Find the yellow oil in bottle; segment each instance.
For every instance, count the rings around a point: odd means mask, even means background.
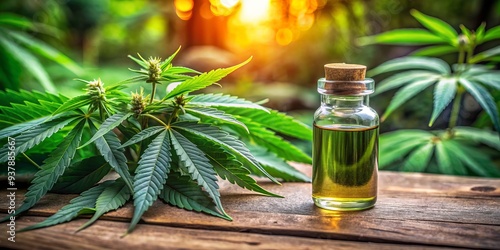
[[[353,125],[336,125],[318,126],[314,124],[313,155],[313,199],[316,205],[322,208],[333,210],[360,210],[369,208],[375,205],[377,194],[378,142],[378,126],[368,127]]]

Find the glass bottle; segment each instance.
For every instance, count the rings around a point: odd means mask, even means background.
[[[374,81],[369,78],[365,78],[366,66],[351,64],[336,64],[325,64],[325,78],[318,79],[318,91],[321,95],[321,105],[315,113],[314,118],[313,143],[313,192],[312,196],[315,204],[324,209],[345,211],[354,210],[362,210],[374,206],[377,197],[378,165],[378,133],[379,117],[375,110],[369,107],[369,94],[374,93]]]

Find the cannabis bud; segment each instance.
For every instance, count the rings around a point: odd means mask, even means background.
[[[148,61],[147,60],[148,70],[148,75],[149,77],[146,82],[151,83],[149,82],[153,82],[155,83],[160,81],[161,79],[161,75],[162,71],[161,66],[161,58],[155,57],[156,58],[150,57]]]
[[[87,93],[94,102],[106,101],[105,92],[105,88],[104,90],[103,84],[100,78],[99,79],[88,82],[87,87]]]
[[[132,98],[131,103],[132,107],[131,110],[134,114],[138,115],[142,113],[145,107],[146,100],[144,99],[147,99],[143,97],[143,90],[142,87],[140,93],[136,92],[137,93],[132,93]]]

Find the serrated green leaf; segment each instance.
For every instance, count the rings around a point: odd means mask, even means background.
[[[62,104],[53,114],[54,115],[68,111],[72,111],[78,109],[79,109],[84,106],[89,105],[92,101],[92,99],[87,95],[81,95],[70,99]]]
[[[430,121],[428,126],[432,126],[436,119],[449,104],[455,96],[457,89],[457,78],[443,78],[439,80],[434,89],[434,106]]]
[[[241,187],[266,195],[277,197],[282,197],[264,189],[258,185],[254,179],[250,176],[251,172],[246,168],[245,168],[241,162],[237,160],[235,156],[230,153],[219,145],[211,141],[198,138],[189,133],[185,133],[188,139],[197,145],[205,154],[214,168],[214,169],[221,178],[229,181],[230,183],[239,185]]]
[[[121,178],[114,181],[113,183],[106,187],[104,189],[95,202],[95,213],[92,218],[79,228],[78,231],[79,231],[89,226],[95,222],[99,218],[106,213],[112,210],[116,210],[122,206],[129,200],[131,196],[131,192],[126,183]]]
[[[132,145],[148,138],[157,134],[166,128],[162,126],[153,126],[143,130],[136,134],[125,143],[126,144],[121,145],[120,149],[121,148],[122,148]]]
[[[81,212],[88,212],[92,211],[95,205],[96,200],[103,191],[115,181],[106,181],[81,193],[81,195],[71,200],[69,204],[63,207],[57,212],[53,215],[49,217],[42,222],[22,229],[21,231],[26,231],[50,226],[55,225],[69,221],[81,214],[84,214]]]
[[[196,70],[185,67],[179,66],[173,66],[169,68],[167,72],[170,74],[201,74],[201,72],[197,71]]]
[[[232,124],[240,127],[246,131],[248,132],[248,129],[245,124],[239,121],[232,116],[224,112],[217,109],[202,107],[195,107],[191,108],[187,108],[183,109],[187,112],[197,117],[213,120],[215,120],[223,123]]]
[[[374,44],[380,44],[403,45],[420,45],[433,44],[446,43],[447,40],[426,30],[422,29],[413,29],[409,28],[407,29],[398,29],[389,31],[382,33],[376,35],[358,38],[357,43],[358,45],[363,46]]]
[[[423,141],[412,141],[392,150],[380,150],[379,167],[379,169],[384,169],[388,167],[393,163],[398,160],[402,159],[411,151],[418,146],[424,143]]]
[[[267,112],[262,110],[254,110],[234,108],[227,108],[223,107],[221,109],[230,114],[236,115],[250,119],[253,122],[261,126],[289,136],[305,140],[312,140],[312,131],[310,127],[301,122],[296,120],[292,117],[280,112],[273,110],[268,110]]]
[[[500,120],[497,107],[495,102],[493,98],[485,88],[478,84],[470,81],[464,78],[459,78],[460,84],[470,93],[486,112],[490,117],[497,131],[500,131]]]
[[[244,163],[256,169],[275,183],[279,183],[278,181],[263,169],[255,158],[250,152],[244,143],[233,136],[217,127],[209,126],[211,125],[200,124],[185,122],[177,123],[171,125],[179,131],[185,131],[194,135],[200,138],[208,140],[219,145],[235,156]]]
[[[100,153],[109,164],[118,174],[124,181],[131,190],[133,190],[132,177],[129,172],[127,163],[127,159],[124,153],[124,149],[122,148],[119,140],[116,134],[112,131],[108,131],[107,133],[102,136],[97,138],[95,142],[96,147]],[[99,131],[95,132],[95,126],[89,118],[89,126],[94,134],[94,137]]]
[[[163,101],[179,95],[184,94],[205,88],[215,83],[235,70],[241,67],[249,62],[252,59],[250,58],[243,62],[234,66],[228,68],[213,70],[209,72],[196,76],[183,82],[176,87],[163,98]]]
[[[23,153],[37,145],[47,138],[51,137],[55,133],[57,132],[75,119],[65,119],[63,118],[40,124],[36,127],[25,132],[15,138],[15,147],[14,151],[16,156]],[[7,143],[0,151],[0,163],[7,161],[8,156],[7,152],[9,151]]]
[[[410,11],[410,12],[413,17],[425,27],[433,32],[438,35],[446,39],[452,43],[452,44],[456,44],[457,42],[455,41],[458,35],[451,25],[437,18],[426,15],[422,13],[417,10],[414,9]]]
[[[233,220],[228,216],[219,212],[212,200],[203,190],[203,189],[194,182],[187,176],[182,176],[175,172],[171,172],[168,177],[168,180],[159,196],[161,199],[170,204],[186,210],[202,212],[222,218],[228,220]]]
[[[228,108],[237,108],[240,110],[244,109],[257,110],[261,110],[265,112],[269,112],[269,110],[259,105],[241,98],[233,96],[220,94],[202,94],[198,95],[192,96],[190,100],[187,104],[188,108],[190,106],[212,107],[221,108],[223,107]]]
[[[47,73],[37,58],[36,58],[30,53],[9,39],[3,36],[0,36],[0,43],[9,54],[20,64],[32,75],[37,79],[46,91],[51,92],[56,92],[56,88],[50,79]]]
[[[39,125],[44,123],[45,122],[49,122],[53,120],[61,117],[65,117],[69,115],[68,113],[64,113],[51,117],[47,117],[47,116],[32,120],[13,125],[4,129],[0,130],[0,139],[2,139],[19,134],[26,131],[27,130],[32,129]]]
[[[386,78],[378,83],[374,95],[377,95],[390,90],[397,88],[410,82],[414,82],[414,81],[427,79],[440,77],[440,75],[433,72],[426,71],[420,70],[411,70],[400,73],[396,74]]]
[[[37,203],[54,185],[58,179],[65,171],[74,156],[81,139],[83,128],[85,124],[85,120],[83,118],[71,131],[58,146],[54,152],[45,160],[40,170],[36,173],[34,178],[31,182],[32,184],[26,193],[23,203],[19,209],[17,209],[16,214],[19,214],[27,210]]]
[[[131,232],[139,221],[142,216],[157,198],[163,188],[167,178],[167,174],[169,173],[171,164],[170,163],[171,159],[169,131],[165,130],[158,135],[151,143],[142,155],[137,168],[134,180],[134,213],[128,232]]]
[[[173,60],[180,50],[181,48],[181,46],[179,46],[179,48],[171,55],[164,61],[162,63],[162,70],[163,70],[170,65]]]
[[[247,126],[250,132],[247,136],[257,144],[262,146],[281,157],[285,160],[306,163],[311,164],[312,162],[311,157],[295,146],[281,137],[277,135],[272,131],[267,129],[259,124],[245,117],[237,118],[244,122]]]
[[[440,59],[428,57],[403,57],[390,60],[367,72],[368,76],[374,76],[379,74],[384,73],[401,70],[414,70],[418,69],[427,70],[439,73],[445,75],[451,73],[449,65],[447,63]]]
[[[147,68],[148,66],[145,61],[141,60],[140,60],[136,58],[131,55],[126,56],[131,59],[138,64],[144,68]],[[141,58],[142,60],[142,57]]]
[[[494,88],[498,90],[500,90],[500,73],[494,72],[496,73],[492,73],[491,70],[486,71],[486,72],[475,75],[471,77],[465,77],[467,78],[471,81],[475,82],[479,82],[483,84]]]
[[[455,139],[462,139],[478,143],[482,143],[496,149],[500,152],[500,142],[498,132],[471,127],[454,127],[455,135]]]
[[[266,150],[265,148],[256,146],[252,146],[250,149],[254,156],[269,173],[275,177],[283,179],[285,181],[290,181],[311,182],[311,178],[310,178],[301,172],[297,170],[275,154]]]
[[[92,138],[80,147],[81,148],[85,147],[99,138],[100,138],[118,126],[124,121],[128,118],[134,114],[132,113],[118,113],[108,118],[102,123],[102,124],[99,128],[99,130],[94,134]]]
[[[405,103],[410,99],[428,87],[436,82],[436,79],[431,78],[429,79],[419,80],[411,83],[402,88],[395,94],[381,119],[383,121],[395,110]]]
[[[444,140],[436,143],[436,149],[435,153],[439,169],[441,173],[453,175],[454,174],[462,175],[466,175],[467,172],[461,161],[456,157],[457,155],[450,147],[449,140]],[[459,154],[463,154],[466,152],[456,152]]]
[[[42,56],[57,63],[78,75],[82,73],[81,67],[68,57],[55,49],[39,40],[35,39],[27,34],[11,30],[7,32],[10,36],[37,54]]]
[[[102,156],[95,156],[88,158],[75,162],[71,165],[68,168],[62,176],[58,178],[58,181],[56,182],[50,192],[63,193],[80,193],[92,187],[104,177],[109,172],[111,168],[108,163],[104,160]]]
[[[426,131],[420,130],[398,130],[398,131],[387,133],[382,134],[379,139],[379,148],[380,152],[379,163],[379,168],[382,169],[388,167],[392,163],[399,159],[403,158],[412,150],[416,147],[420,145],[427,144],[431,139],[434,135]]]
[[[177,154],[179,160],[179,164],[186,169],[193,180],[197,181],[198,185],[203,187],[204,189],[209,195],[216,205],[220,212],[226,215],[221,204],[217,181],[216,174],[208,159],[207,159],[202,151],[194,144],[178,132],[174,130],[169,130],[173,147]]]
[[[480,42],[483,43],[492,40],[499,39],[500,37],[500,26],[496,26],[492,28],[488,30],[487,30],[483,38]]]
[[[440,56],[448,54],[455,52],[458,52],[458,48],[448,45],[434,45],[436,46],[431,46],[416,50],[409,55],[416,56]]]
[[[428,164],[430,160],[434,150],[434,146],[436,146],[432,143],[428,143],[421,146],[412,152],[408,157],[403,165],[403,166],[402,170],[408,172],[420,172],[424,171]]]
[[[485,61],[495,56],[500,55],[500,46],[496,46],[498,47],[495,47],[477,54],[472,57],[468,62],[472,64],[480,62]]]
[[[446,147],[454,157],[458,159],[464,163],[472,172],[480,176],[489,177],[496,177],[500,176],[500,170],[489,158],[483,151],[477,149],[453,140],[449,140],[445,142],[447,143]]]

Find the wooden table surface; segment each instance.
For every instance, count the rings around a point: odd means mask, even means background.
[[[271,191],[285,196],[285,198],[271,198],[254,194],[235,186],[221,183],[222,202],[226,210],[233,218],[232,222],[199,213],[185,211],[157,201],[145,214],[134,232],[122,238],[134,210],[130,202],[120,210],[108,213],[88,229],[74,233],[88,218],[80,218],[68,223],[39,230],[17,233],[15,244],[7,241],[6,224],[1,228],[0,247],[26,249],[130,249],[137,247],[144,249],[177,248],[186,249],[328,249],[367,248],[371,249],[454,248],[500,249],[500,179],[454,177],[426,174],[400,173],[381,171],[379,177],[379,194],[377,204],[373,209],[357,212],[335,212],[318,209],[311,200],[311,183],[285,183],[281,186],[261,181],[262,186]],[[49,194],[26,214],[16,219],[18,229],[41,221],[55,212],[75,196]],[[6,191],[0,191],[0,215],[5,216],[7,202]],[[22,201],[22,192],[18,191],[17,201]]]

